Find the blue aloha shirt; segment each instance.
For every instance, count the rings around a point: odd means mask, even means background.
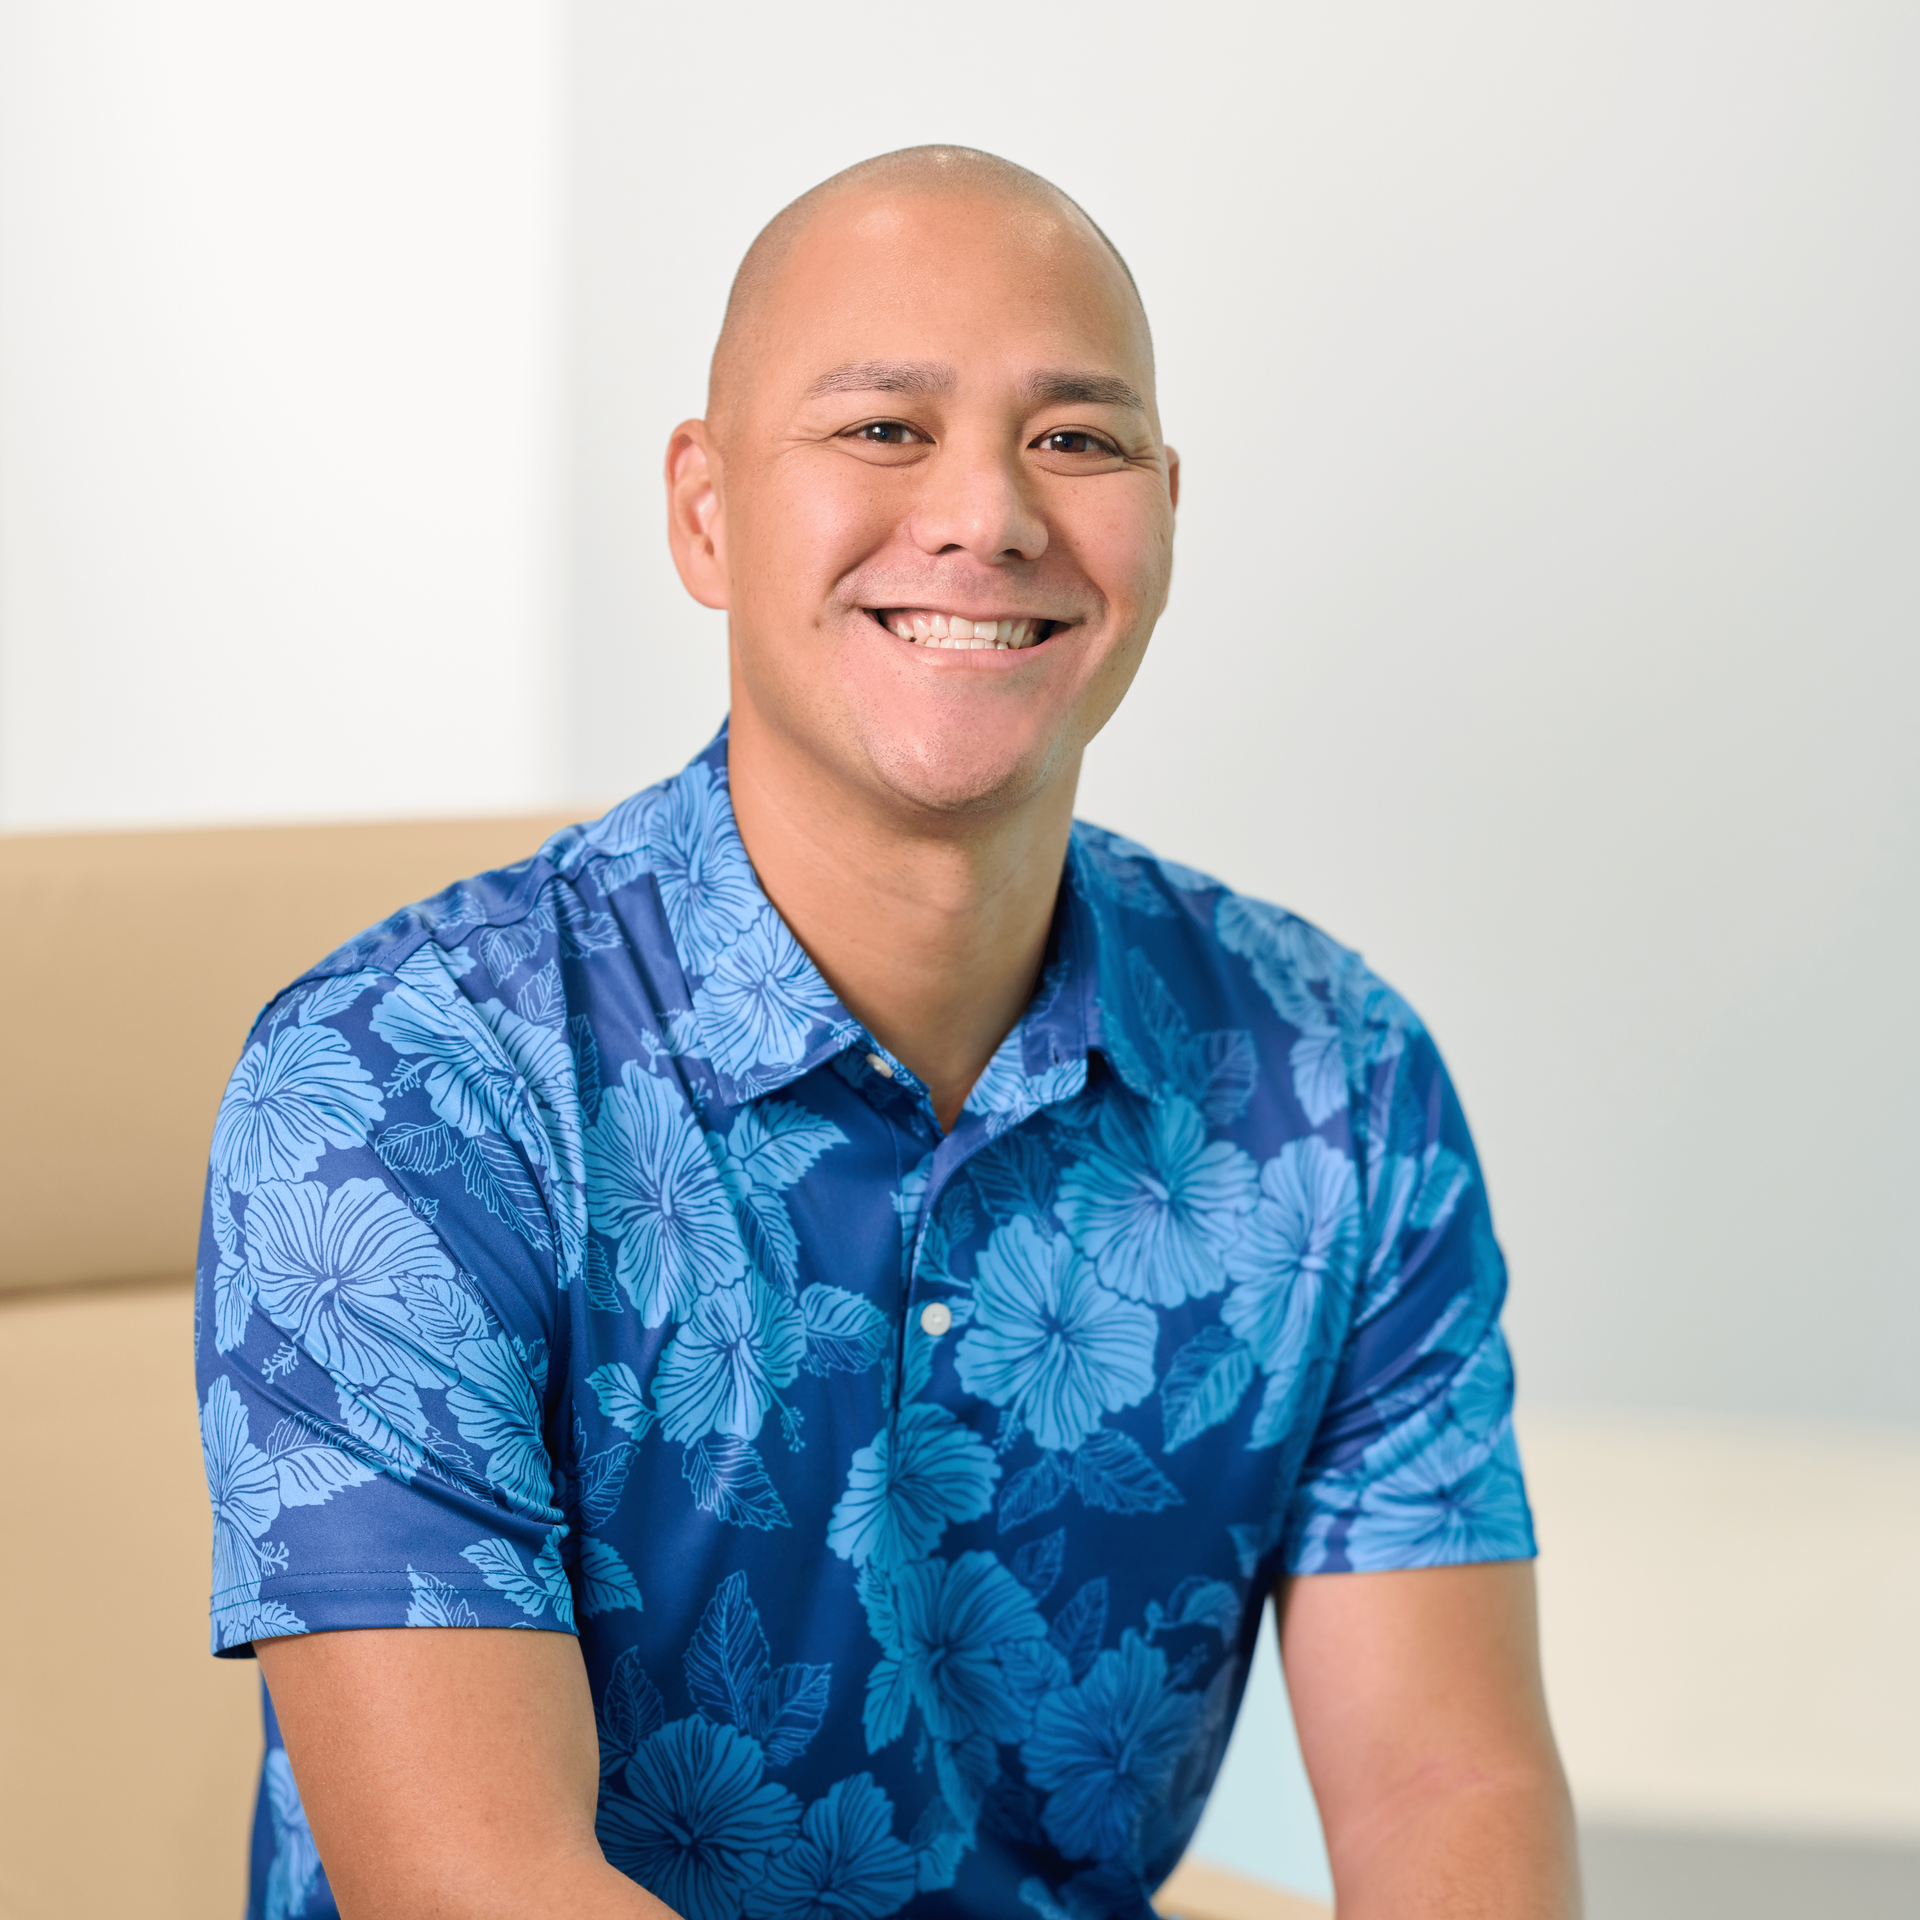
[[[356,939],[269,1003],[222,1100],[213,1140],[196,1313],[200,1414],[214,1514],[212,1645],[230,1656],[278,1634],[405,1625],[527,1627],[579,1635],[598,1714],[605,1855],[690,1920],[882,1920],[894,1914],[1139,1920],[1197,1824],[1236,1713],[1265,1595],[1278,1575],[1527,1557],[1534,1544],[1512,1432],[1501,1261],[1466,1124],[1433,1044],[1403,1000],[1315,927],[1094,827],[1075,826],[1040,990],[944,1135],[921,1082],[842,1007],[760,889],[733,823],[724,732],[686,770],[502,871],[460,883]],[[336,1912],[269,1706],[249,1913],[274,1920]]]

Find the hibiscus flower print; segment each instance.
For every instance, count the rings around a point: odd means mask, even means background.
[[[1292,1377],[1304,1355],[1323,1287],[1331,1280],[1342,1288],[1351,1285],[1359,1237],[1358,1188],[1353,1162],[1315,1136],[1289,1143],[1261,1169],[1259,1201],[1225,1259],[1236,1284],[1222,1308],[1222,1321],[1252,1350],[1260,1367],[1270,1375]]]
[[[396,1053],[409,1060],[436,1116],[471,1138],[494,1131],[530,1133],[527,1117],[532,1105],[524,1072],[474,1005],[460,999],[441,968],[417,955],[402,964],[398,983],[372,1012],[369,1026]]]
[[[487,1479],[508,1505],[520,1511],[544,1514],[551,1510],[553,1498],[552,1472],[542,1433],[543,1411],[531,1360],[521,1343],[506,1335],[462,1341],[452,1355],[461,1377],[447,1394],[447,1410],[454,1417],[462,1438],[487,1454]]]
[[[1159,1804],[1180,1758],[1199,1729],[1201,1696],[1169,1689],[1166,1655],[1128,1630],[1118,1650],[1102,1651],[1078,1686],[1055,1690],[1042,1698],[1022,1757],[1029,1780],[1051,1791],[1042,1816],[1045,1829],[1063,1854],[1074,1859],[1131,1861],[1142,1819]]]
[[[734,826],[725,787],[708,768],[696,765],[670,784],[648,822],[649,859],[679,957],[689,975],[705,976],[759,909],[763,898]]]
[[[267,1753],[261,1781],[273,1832],[274,1851],[266,1886],[266,1920],[297,1920],[306,1913],[308,1900],[321,1874],[320,1859],[284,1748],[274,1747]]]
[[[236,1192],[249,1192],[267,1180],[297,1180],[312,1172],[326,1148],[358,1146],[385,1114],[378,1090],[342,1035],[331,1027],[286,1025],[246,1049],[222,1100],[215,1123],[211,1155],[214,1168]]]
[[[1017,1218],[994,1232],[976,1262],[974,1322],[956,1350],[955,1367],[966,1391],[1018,1414],[1043,1450],[1073,1449],[1098,1427],[1104,1414],[1138,1403],[1152,1389],[1158,1322],[1154,1311],[1108,1291],[1066,1237],[1044,1231],[1027,1218]]]
[[[893,1835],[893,1803],[867,1773],[837,1782],[805,1812],[800,1839],[770,1863],[764,1876],[746,1895],[746,1912],[755,1920],[882,1920],[905,1904],[916,1888],[916,1863],[911,1850]]]
[[[262,1565],[254,1543],[263,1537],[281,1510],[277,1474],[266,1453],[250,1441],[248,1414],[240,1395],[225,1377],[215,1377],[202,1410],[200,1422],[204,1464],[213,1508],[213,1596],[215,1611],[257,1597]]]
[[[759,1069],[782,1069],[798,1063],[806,1052],[816,1022],[832,1015],[838,1004],[813,965],[769,906],[721,954],[693,997],[703,1052],[717,1071],[740,1081]]]
[[[759,1744],[730,1727],[696,1716],[666,1724],[642,1743],[624,1770],[626,1792],[602,1796],[597,1831],[608,1860],[688,1920],[738,1920],[748,1891],[762,1879],[769,1857],[785,1850],[800,1826],[800,1804],[789,1789],[763,1779],[764,1757]]]
[[[903,1730],[908,1709],[917,1704],[934,1739],[958,1743],[977,1733],[994,1740],[1017,1740],[1028,1731],[1030,1708],[1009,1681],[1002,1660],[1036,1654],[1048,1631],[1029,1593],[991,1553],[972,1550],[949,1562],[921,1561],[899,1569],[889,1581],[862,1589],[872,1628],[888,1653],[869,1674],[866,1715],[870,1750],[885,1746]]]
[[[249,1263],[259,1305],[282,1331],[341,1382],[365,1386],[394,1377],[419,1386],[445,1386],[454,1370],[451,1353],[442,1353],[416,1322],[407,1297],[409,1281],[450,1282],[456,1270],[427,1224],[378,1179],[357,1179],[330,1192],[321,1182],[267,1183],[250,1198],[244,1224]]]
[[[883,1571],[932,1552],[949,1524],[976,1520],[989,1510],[1000,1469],[987,1442],[938,1404],[912,1403],[902,1408],[896,1424],[854,1454],[846,1490],[834,1510],[826,1541],[833,1551],[861,1568],[870,1562]]]
[[[1443,1428],[1417,1454],[1365,1486],[1344,1542],[1348,1561],[1357,1570],[1445,1565],[1531,1556],[1533,1550],[1527,1502],[1510,1424],[1504,1421],[1490,1442],[1451,1427]]]
[[[753,1440],[781,1388],[791,1385],[806,1350],[805,1330],[798,1309],[752,1273],[744,1281],[703,1296],[661,1359],[653,1384],[664,1435],[685,1444],[714,1431],[744,1440]]]
[[[1124,1297],[1166,1306],[1217,1291],[1226,1281],[1220,1260],[1256,1199],[1256,1170],[1247,1153],[1225,1141],[1209,1142],[1199,1110],[1184,1097],[1170,1095],[1145,1108],[1115,1098],[1102,1106],[1096,1145],[1063,1176],[1055,1209],[1080,1251],[1096,1264],[1102,1283]]]
[[[649,1328],[690,1315],[702,1295],[733,1284],[747,1271],[735,1217],[704,1140],[676,1089],[629,1061],[618,1086],[607,1091],[584,1146],[594,1228],[619,1245],[614,1278]]]

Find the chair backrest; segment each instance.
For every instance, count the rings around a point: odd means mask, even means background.
[[[207,1149],[219,1097],[252,1019],[266,999],[334,947],[395,909],[458,878],[524,857],[573,814],[394,824],[0,836],[0,1293],[191,1273]]]

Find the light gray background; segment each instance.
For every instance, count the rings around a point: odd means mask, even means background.
[[[10,827],[453,811],[605,799],[679,765],[724,705],[722,626],[683,598],[665,557],[656,467],[670,425],[701,406],[705,357],[736,256],[776,206],[840,164],[893,144],[961,139],[1033,164],[1083,199],[1130,257],[1155,318],[1166,426],[1187,459],[1175,597],[1132,701],[1089,757],[1082,812],[1320,920],[1404,989],[1440,1035],[1479,1137],[1515,1279],[1511,1325],[1528,1398],[1830,1419],[1920,1421],[1920,1290],[1909,1220],[1916,1158],[1916,628],[1920,626],[1919,12],[1854,0],[1142,8],[1118,3],[653,7],[622,0],[350,0],[321,11],[226,0],[0,0],[0,823]]]

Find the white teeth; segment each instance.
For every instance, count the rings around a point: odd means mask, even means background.
[[[885,616],[884,624],[899,638],[923,646],[961,650],[1023,650],[1038,643],[1041,622],[1031,618],[972,619],[935,612],[901,611]]]

